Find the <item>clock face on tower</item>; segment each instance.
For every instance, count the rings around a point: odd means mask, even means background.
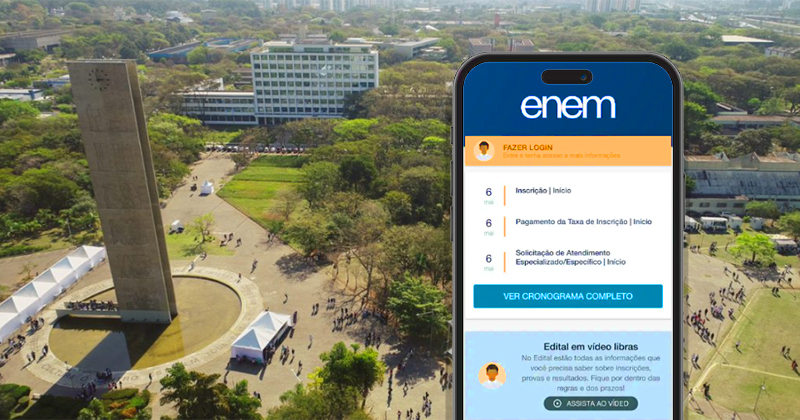
[[[104,91],[109,88],[110,84],[110,79],[107,72],[101,69],[94,69],[89,72],[88,82],[93,89],[100,91]]]

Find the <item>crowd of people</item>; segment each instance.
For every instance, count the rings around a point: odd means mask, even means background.
[[[85,301],[71,301],[66,303],[66,307],[69,309],[81,310],[102,311],[117,311],[118,309],[116,303],[112,301],[103,301],[91,300],[87,302]]]

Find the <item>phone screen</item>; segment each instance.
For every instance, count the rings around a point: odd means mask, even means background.
[[[680,249],[676,185],[678,181],[673,144],[675,121],[674,85],[669,73],[656,63],[643,62],[485,62],[470,70],[463,82],[463,117],[455,142],[461,141],[458,228],[456,251],[461,293],[460,366],[464,418],[469,420],[532,419],[671,419],[673,415],[673,378],[676,336],[673,297]],[[585,69],[592,73],[590,84],[545,84],[540,75],[547,69]]]

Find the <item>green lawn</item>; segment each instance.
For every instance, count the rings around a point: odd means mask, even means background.
[[[739,322],[720,351],[730,365],[786,376],[791,379],[725,366],[720,358],[715,359],[721,364],[714,368],[706,381],[711,385],[711,394],[714,402],[732,410],[743,412],[752,412],[761,382],[766,378],[767,391],[762,394],[758,407],[758,413],[762,419],[780,419],[797,418],[800,411],[800,375],[795,374],[790,368],[791,361],[781,356],[780,351],[782,346],[786,345],[792,348],[792,354],[800,354],[800,337],[797,333],[796,321],[800,315],[800,291],[781,290],[780,298],[772,296],[770,290],[764,288],[753,297],[744,315],[738,314]],[[736,341],[741,341],[741,352],[735,349]]]
[[[706,380],[711,386],[711,396],[714,402],[731,410],[743,413],[752,413],[759,393],[759,388],[766,378],[765,388],[758,401],[757,413],[762,420],[796,419],[800,410],[800,380],[793,380],[761,374],[723,366],[717,366]],[[695,398],[702,398],[702,394],[698,392]]]
[[[272,221],[271,213],[276,195],[281,191],[292,188],[300,181],[301,173],[299,167],[305,160],[304,156],[280,155],[260,156],[252,162],[240,173],[236,175],[219,191],[218,195],[262,226],[269,229]]]
[[[797,321],[800,317],[800,291],[780,290],[780,297],[772,296],[771,291],[766,289],[759,291],[750,303],[750,307],[740,317],[739,322],[721,352],[731,364],[788,376],[797,376],[790,369],[790,361],[781,356],[780,352],[782,345],[790,346],[795,357],[800,358],[800,336]],[[735,341],[741,341],[741,353],[735,349]],[[800,400],[797,407],[800,408]]]
[[[689,420],[711,420],[711,418],[697,413],[691,408],[689,408],[684,411],[684,419]]]
[[[0,258],[18,255],[24,255],[44,251],[52,251],[70,248],[81,243],[93,242],[99,238],[100,234],[88,234],[84,232],[76,232],[72,241],[67,237],[63,235],[61,229],[52,229],[41,233],[37,236],[17,241],[0,242]]]
[[[195,258],[202,250],[198,247],[198,243],[193,235],[186,233],[181,234],[170,234],[166,236],[166,240],[169,257],[171,260]],[[215,241],[206,243],[203,249],[210,255],[233,255],[235,252],[227,247],[222,247],[218,246],[219,239]]]

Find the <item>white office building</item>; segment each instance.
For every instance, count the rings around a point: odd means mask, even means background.
[[[318,41],[285,42],[267,42],[263,51],[251,54],[256,118],[258,124],[266,125],[312,117],[321,118],[331,118],[343,116],[345,98],[350,94],[368,90],[379,86],[378,53],[368,45],[348,44],[334,44]]]
[[[191,91],[177,94],[182,98],[180,113],[200,120],[209,125],[228,125],[232,126],[247,125],[256,125],[256,119],[254,113],[254,92],[216,91]]]

